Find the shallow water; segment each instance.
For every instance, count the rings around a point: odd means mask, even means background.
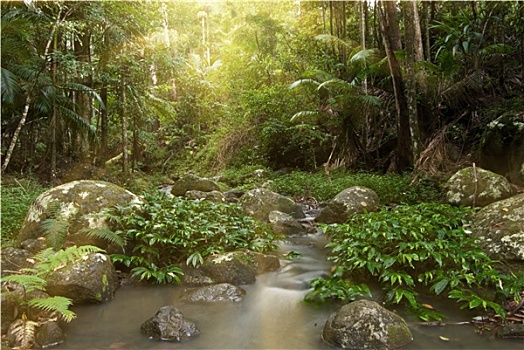
[[[294,250],[302,254],[301,258],[293,260],[281,260],[281,270],[257,276],[256,284],[241,286],[248,292],[240,303],[192,303],[179,300],[185,287],[175,286],[124,286],[117,291],[114,300],[105,304],[73,307],[78,316],[71,324],[63,325],[67,340],[56,348],[63,349],[333,349],[321,340],[322,330],[329,314],[342,306],[336,303],[317,306],[306,304],[302,301],[307,291],[309,280],[328,273],[330,266],[324,259],[326,254],[324,237],[314,234],[304,237],[294,237],[280,247],[282,255]],[[524,349],[524,341],[515,339],[505,340],[475,333],[475,328],[468,325],[436,327],[423,326],[406,316],[415,340],[405,349]],[[140,333],[140,325],[157,312],[159,308],[166,305],[176,305],[188,320],[195,323],[201,332],[199,336],[181,343],[174,343],[152,340]],[[454,303],[431,301],[451,317],[445,322],[468,321],[472,314],[458,310]],[[443,341],[441,336],[450,340]]]

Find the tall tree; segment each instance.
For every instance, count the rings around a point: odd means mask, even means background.
[[[394,91],[397,116],[397,157],[395,166],[395,170],[400,172],[408,169],[413,163],[411,148],[410,120],[407,100],[404,91],[401,69],[400,65],[395,55],[395,49],[400,49],[400,40],[397,11],[395,3],[390,1],[380,1],[377,7],[382,36],[386,53]]]

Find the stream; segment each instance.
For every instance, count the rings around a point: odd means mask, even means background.
[[[72,308],[77,314],[77,319],[62,326],[67,339],[56,349],[334,349],[321,340],[322,329],[329,315],[342,306],[336,302],[318,306],[304,303],[303,299],[308,291],[310,281],[314,278],[328,273],[331,265],[324,259],[328,252],[324,247],[326,242],[324,237],[318,233],[305,236],[289,237],[287,242],[280,245],[280,252],[283,256],[291,251],[299,253],[301,257],[292,260],[282,259],[280,271],[258,275],[256,284],[241,286],[248,292],[241,302],[193,303],[179,300],[186,287],[173,285],[161,286],[123,286],[117,291],[113,300],[105,304],[78,306]],[[438,327],[420,326],[412,315],[402,315],[406,319],[415,339],[404,349],[524,349],[523,339],[499,339],[488,333],[478,335],[472,325],[453,325]],[[200,331],[200,335],[181,343],[152,340],[140,333],[140,325],[155,314],[164,305],[173,305],[180,309],[186,319],[196,324]],[[428,301],[450,317],[445,321],[450,323],[470,320],[473,315],[467,311],[461,310],[454,301],[445,300],[440,302]]]

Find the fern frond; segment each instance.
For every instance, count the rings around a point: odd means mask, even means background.
[[[118,234],[118,233],[111,230],[107,228],[85,228],[80,231],[82,232],[86,232],[88,236],[93,237],[100,238],[105,240],[112,244],[115,244],[122,248],[124,247],[126,242],[125,238]]]
[[[36,275],[45,277],[56,270],[70,263],[73,263],[87,255],[100,252],[106,252],[99,247],[88,245],[78,247],[72,246],[55,252],[52,248],[47,248],[39,253],[34,257],[37,262],[35,269],[37,270]]]
[[[15,347],[22,349],[31,349],[35,341],[35,330],[38,323],[33,321],[21,319],[17,319],[13,324],[11,331],[15,338]]]
[[[293,121],[301,119],[308,117],[316,117],[320,115],[320,112],[318,111],[301,111],[299,112],[298,112],[293,115],[290,120]]]
[[[10,275],[0,278],[0,283],[7,282],[13,282],[23,287],[28,292],[35,290],[44,290],[47,282],[46,280],[40,277],[33,275],[18,274],[14,275]]]
[[[61,296],[53,296],[55,297],[41,298],[34,298],[28,301],[29,306],[38,308],[45,311],[53,312],[57,312],[63,320],[67,322],[71,322],[76,317],[75,313],[68,309],[72,304],[72,300],[68,298]]]
[[[49,243],[54,249],[58,249],[62,246],[65,241],[67,234],[68,229],[70,226],[69,222],[60,218],[50,218],[43,221],[40,226],[44,233],[46,238]]]

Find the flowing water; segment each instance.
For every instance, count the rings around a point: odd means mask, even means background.
[[[242,286],[248,292],[243,300],[237,303],[193,303],[180,301],[184,286],[124,286],[117,291],[113,300],[107,304],[79,306],[72,309],[78,314],[77,319],[63,327],[66,335],[66,341],[56,348],[63,349],[334,349],[321,340],[322,329],[329,315],[342,305],[334,303],[318,306],[303,303],[303,299],[308,290],[308,282],[314,278],[328,273],[330,266],[325,260],[327,252],[324,248],[325,240],[319,233],[306,236],[292,238],[280,247],[282,255],[292,251],[300,253],[302,257],[292,260],[281,260],[282,267],[279,271],[259,275],[255,284]],[[468,325],[435,327],[419,326],[415,320],[406,316],[415,340],[405,349],[524,349],[524,341],[515,339],[505,340],[492,337],[488,334],[480,335],[475,332],[475,328]],[[174,343],[152,340],[140,333],[141,324],[156,313],[159,308],[166,305],[173,305],[180,309],[187,320],[196,323],[201,335],[181,343]],[[451,316],[446,322],[468,321],[471,315],[458,309],[456,304],[448,302],[437,306]]]

